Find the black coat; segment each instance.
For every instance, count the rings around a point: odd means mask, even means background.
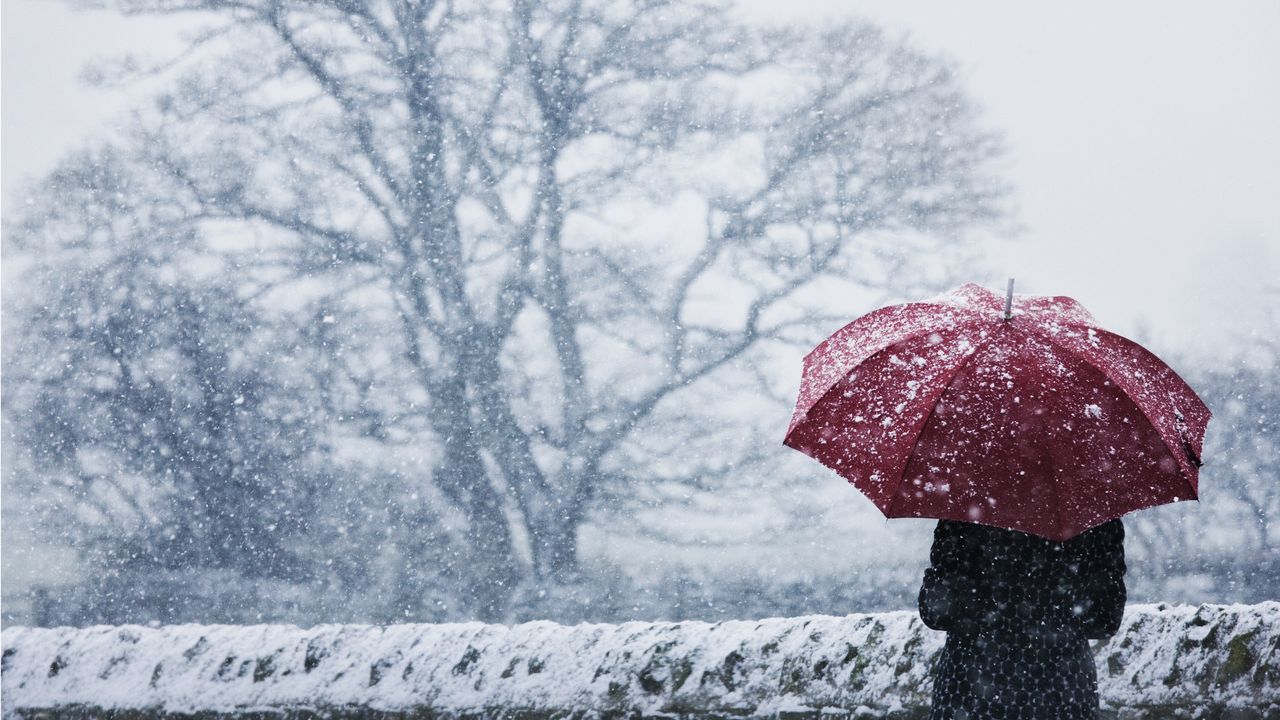
[[[1117,519],[1061,543],[1028,534],[969,523],[943,520],[938,523],[919,599],[919,611],[926,626],[948,632],[946,644],[933,669],[933,719],[982,720],[1002,718],[1073,720],[1098,718],[1097,677],[1087,639],[1108,637],[1118,630],[1125,604],[1123,526]]]

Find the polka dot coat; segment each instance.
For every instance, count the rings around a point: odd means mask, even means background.
[[[963,522],[943,520],[938,523],[919,599],[920,616],[927,626],[948,632],[945,646],[933,669],[932,720],[1091,720],[1099,717],[1096,671],[1087,639],[1108,637],[1117,631],[1125,604],[1123,525],[1115,519],[1062,543],[1019,532]]]

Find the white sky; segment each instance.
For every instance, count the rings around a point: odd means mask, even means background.
[[[801,0],[738,0],[745,15],[764,21],[809,20],[857,11],[897,32],[908,31],[920,47],[956,58],[990,125],[1006,131],[1011,151],[1010,172],[1026,234],[1014,244],[990,240],[991,275],[974,279],[999,289],[1007,275],[1017,276],[1019,291],[1075,296],[1108,327],[1135,336],[1144,322],[1154,350],[1195,350],[1212,359],[1238,334],[1265,331],[1265,318],[1280,306],[1280,92],[1280,2],[1074,2],[1070,3]],[[89,88],[75,79],[85,62],[122,51],[164,51],[179,47],[183,21],[73,11],[57,0],[4,0],[2,30],[2,207],[20,202],[21,180],[42,173],[85,136],[102,130],[132,99]]]
[[[752,16],[767,20],[813,19],[848,14],[852,8],[895,31],[906,31],[923,49],[942,52],[960,62],[969,87],[993,126],[1005,131],[1011,150],[1011,174],[1026,235],[1015,244],[991,243],[992,277],[977,280],[998,289],[1005,275],[1016,276],[1021,291],[1076,296],[1104,325],[1133,336],[1145,322],[1154,348],[1194,351],[1208,361],[1241,333],[1266,332],[1266,318],[1280,310],[1280,119],[1280,2],[1073,2],[1069,3],[792,0],[739,0]]]

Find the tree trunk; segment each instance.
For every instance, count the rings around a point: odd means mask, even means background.
[[[434,387],[433,401],[437,409],[432,414],[433,425],[445,448],[442,461],[433,475],[440,488],[455,501],[466,516],[468,523],[466,539],[471,555],[463,560],[473,567],[458,569],[457,575],[464,582],[464,594],[479,618],[487,622],[500,622],[504,618],[513,591],[522,573],[513,551],[512,535],[497,491],[492,483],[482,460],[481,451],[465,396],[465,385],[460,375],[454,375]]]
[[[563,585],[576,582],[581,576],[578,554],[577,539],[578,523],[568,518],[561,518],[552,513],[552,520],[531,535],[536,568],[540,579],[544,584]]]

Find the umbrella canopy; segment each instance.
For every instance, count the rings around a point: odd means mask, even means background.
[[[799,399],[783,442],[832,468],[870,498],[886,517],[923,517],[976,522],[1063,540],[1132,510],[1198,497],[1198,468],[1209,409],[1179,375],[1139,344],[1103,329],[1079,303],[1068,297],[1012,296],[1011,301],[970,282],[936,299],[881,308],[847,324],[805,356]]]

